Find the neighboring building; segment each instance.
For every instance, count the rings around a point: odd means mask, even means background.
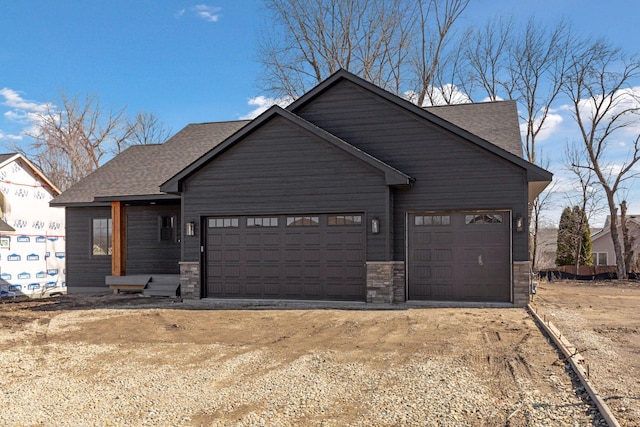
[[[66,292],[65,273],[65,229],[64,208],[49,206],[49,201],[61,193],[36,167],[20,154],[0,154],[0,292],[4,295],[17,295],[40,296],[49,294]]]
[[[611,265],[616,265],[615,253],[610,228],[612,218],[608,215],[605,221],[603,228],[591,236],[592,244],[592,249],[593,263],[598,266]],[[636,272],[640,271],[640,215],[627,215],[627,224],[629,232],[633,239],[632,251],[634,252],[631,271]],[[624,254],[624,247],[622,237],[622,229],[620,223],[621,219],[618,216],[618,230],[620,245]]]
[[[368,301],[374,303],[414,301],[499,302],[523,305],[529,302],[530,282],[527,206],[551,181],[552,174],[524,160],[515,101],[421,108],[347,72],[340,70],[286,108],[273,107],[252,121],[190,124],[162,145],[133,146],[53,200],[52,206],[66,206],[68,246],[67,266],[69,291],[105,291],[105,276],[151,276],[157,273],[179,275],[182,298],[264,298]]]

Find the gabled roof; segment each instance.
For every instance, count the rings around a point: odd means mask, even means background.
[[[0,218],[0,232],[12,232],[16,230]]]
[[[603,228],[592,234],[591,239],[596,240],[602,238],[602,237],[611,233],[611,227],[610,229],[611,220],[611,216],[607,214]],[[628,225],[633,224],[638,227],[640,227],[640,215],[634,214],[627,214],[626,216]],[[618,227],[621,227],[621,216],[617,216],[617,223]]]
[[[132,146],[74,185],[52,201],[50,205],[70,205],[93,204],[97,201],[106,202],[110,200],[155,200],[163,198],[176,198],[160,192],[159,185],[186,167],[250,121],[233,121],[188,125],[163,144],[143,145]]]
[[[183,181],[213,159],[269,121],[276,117],[281,117],[312,135],[321,139],[331,144],[357,159],[366,163],[384,173],[387,185],[409,185],[414,179],[368,154],[339,138],[292,113],[277,106],[273,106],[268,110],[238,132],[211,150],[206,154],[164,183],[160,187],[161,191],[172,193],[181,192],[181,185]]]
[[[44,174],[43,172],[32,163],[25,157],[18,153],[7,153],[3,154],[0,154],[0,168],[1,168],[17,160],[19,160],[40,180],[44,187],[48,188],[51,193],[55,196],[60,194],[61,192]]]
[[[530,185],[530,196],[536,197],[552,180],[552,174],[548,171],[528,162],[518,155],[513,153],[515,149],[515,142],[504,142],[504,146],[495,145],[502,142],[502,134],[506,135],[510,132],[496,132],[497,140],[489,142],[470,130],[461,128],[453,122],[448,121],[444,116],[459,123],[463,120],[464,113],[453,113],[450,109],[459,108],[466,111],[475,110],[478,106],[488,111],[488,107],[482,107],[483,104],[461,104],[445,107],[440,113],[436,114],[437,107],[424,109],[367,81],[344,70],[339,70],[324,81],[288,106],[287,110],[294,112],[302,107],[341,81],[347,80],[356,85],[379,96],[389,102],[441,127],[441,128],[467,140],[488,151],[526,170],[528,182],[536,182],[538,185]],[[470,128],[487,137],[487,132],[482,130],[485,125],[471,122]],[[515,115],[516,121],[512,123],[513,116],[509,120],[510,125],[519,130],[517,119]],[[518,133],[516,141],[521,145],[521,138]],[[508,108],[513,108],[514,104],[507,103]]]

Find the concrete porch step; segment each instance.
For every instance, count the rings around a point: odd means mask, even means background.
[[[180,296],[180,276],[167,274],[168,275],[153,275],[142,291],[143,295],[148,296]]]

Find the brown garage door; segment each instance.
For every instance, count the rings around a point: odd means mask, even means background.
[[[452,212],[416,214],[410,214],[408,218],[408,288],[409,299],[420,300],[506,302],[511,300],[510,212],[498,211],[496,212]]]
[[[206,266],[206,293],[207,297],[349,300],[364,300],[366,296],[365,275],[365,228],[362,214],[315,214],[309,215],[243,216],[213,217],[207,219]]]

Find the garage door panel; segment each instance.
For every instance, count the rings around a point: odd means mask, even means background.
[[[433,255],[433,257],[432,261],[436,263],[447,262],[447,263],[452,261],[453,259],[453,250],[451,249],[436,249],[432,251]]]
[[[240,234],[230,234],[224,235],[222,236],[221,245],[221,246],[226,247],[235,246],[239,246],[241,242],[240,238]]]
[[[436,232],[432,233],[432,243],[435,245],[449,245],[453,243],[453,233],[449,232]]]
[[[408,215],[408,287],[409,299],[419,299],[477,301],[510,301],[511,296],[510,221],[510,213],[498,210],[496,214],[482,212],[478,213],[454,212]],[[495,218],[501,218],[502,222],[491,221]],[[451,219],[445,221],[445,216]]]
[[[207,295],[212,296],[242,297],[297,298],[315,299],[328,298],[363,300],[366,295],[365,245],[366,239],[366,230],[363,224],[355,225],[346,221],[350,216],[334,217],[329,226],[328,215],[288,216],[273,216],[209,218],[207,222],[206,255]]]

